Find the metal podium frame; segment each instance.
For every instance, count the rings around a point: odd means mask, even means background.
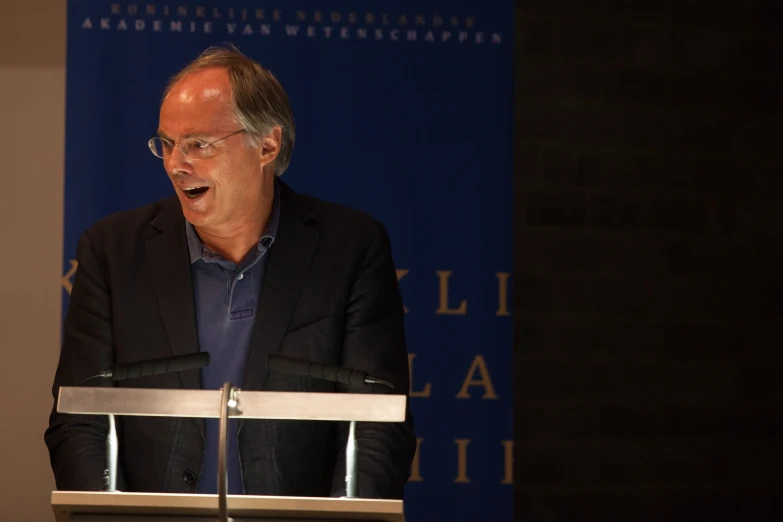
[[[102,387],[60,387],[56,410],[61,413],[99,415],[194,417],[220,419],[217,495],[152,493],[52,491],[51,503],[57,522],[102,521],[122,522],[163,521],[276,521],[316,521],[339,520],[404,522],[403,500],[354,498],[351,482],[355,477],[355,441],[352,436],[356,422],[405,422],[406,396],[398,394],[325,393],[243,391],[226,382],[221,390],[149,389]],[[351,427],[346,456],[347,498],[226,495],[228,418],[339,421],[350,421]]]

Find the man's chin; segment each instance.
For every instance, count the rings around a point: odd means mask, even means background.
[[[211,214],[207,209],[194,209],[192,206],[188,205],[180,199],[181,209],[186,220],[193,225],[198,227],[207,226],[209,225]]]

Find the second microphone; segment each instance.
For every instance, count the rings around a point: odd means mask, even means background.
[[[365,371],[318,363],[276,355],[269,356],[269,366],[270,370],[277,371],[288,374],[315,378],[343,384],[351,386],[363,386],[367,384],[381,384],[393,389],[393,385],[387,381],[382,380],[369,375]]]

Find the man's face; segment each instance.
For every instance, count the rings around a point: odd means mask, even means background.
[[[161,105],[158,134],[174,145],[164,159],[164,166],[179,199],[186,219],[197,227],[209,228],[215,232],[229,232],[258,210],[263,181],[262,170],[264,162],[259,149],[247,147],[243,131],[213,144],[213,153],[210,157],[194,159],[185,157],[178,145],[192,138],[206,145],[242,129],[233,117],[230,106],[231,93],[228,75],[225,69],[213,68],[196,72],[180,80],[172,89]]]

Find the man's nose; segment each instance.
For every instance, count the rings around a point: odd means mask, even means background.
[[[166,170],[171,174],[177,172],[189,174],[193,171],[191,162],[183,153],[181,149],[178,145],[172,147],[171,151],[166,160]]]

